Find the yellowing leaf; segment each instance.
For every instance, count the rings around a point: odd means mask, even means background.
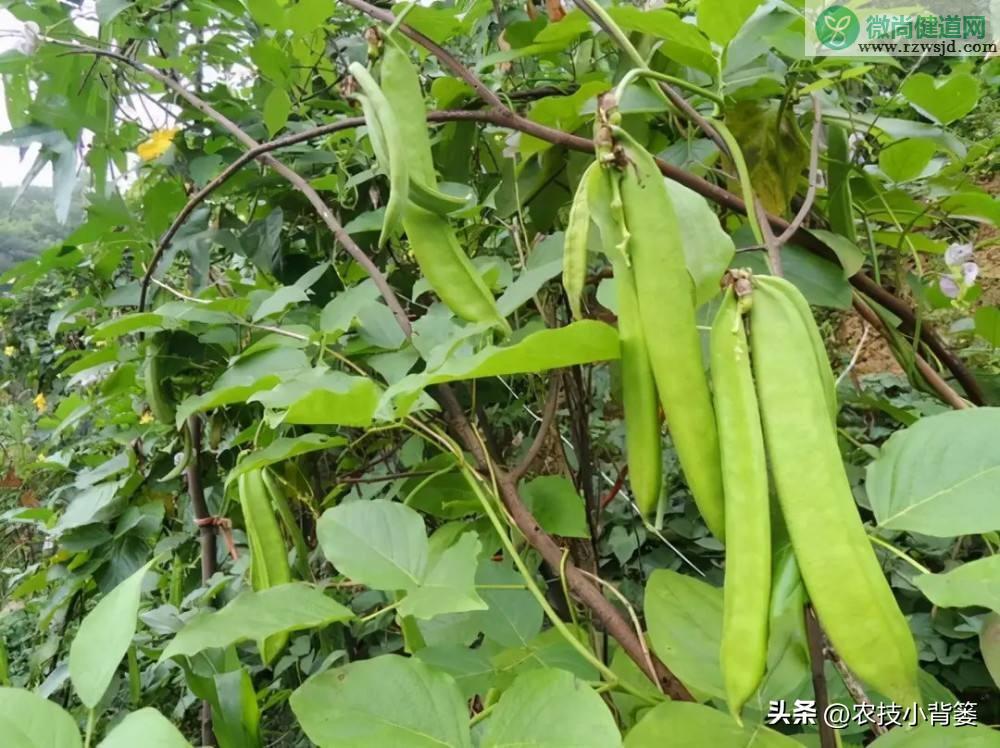
[[[153,131],[148,139],[136,147],[136,152],[143,161],[149,161],[157,159],[165,153],[169,149],[176,134],[180,131],[179,128],[167,128]]]

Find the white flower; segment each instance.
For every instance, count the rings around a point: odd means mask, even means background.
[[[33,55],[40,45],[41,41],[40,34],[40,28],[38,24],[32,21],[28,21],[23,26],[21,30],[21,36],[16,45],[16,49],[23,54],[27,56]]]
[[[974,284],[978,275],[979,269],[978,265],[974,262],[969,261],[962,264],[961,268],[963,281],[966,286],[970,286]]]
[[[955,243],[948,246],[944,256],[945,263],[950,266],[955,267],[973,259],[973,248],[971,243]]]

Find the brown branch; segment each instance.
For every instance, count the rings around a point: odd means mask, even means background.
[[[964,409],[970,406],[915,349],[914,354],[914,362],[919,372],[944,402],[956,409]],[[884,322],[875,311],[868,306],[862,299],[855,295],[853,303],[855,310],[887,340],[891,339]]]
[[[510,476],[515,483],[521,479],[531,467],[541,450],[548,436],[557,412],[560,390],[560,378],[558,372],[550,372],[551,379],[544,410],[539,425],[538,431],[525,456],[520,463],[510,470]]]
[[[872,703],[864,688],[833,648],[828,645],[825,649],[825,654],[838,672],[848,692],[857,705],[871,705]],[[872,715],[869,719],[869,723],[875,735],[879,736],[888,732],[888,728],[883,725]],[[870,712],[874,716],[874,709]]]
[[[657,658],[652,658],[653,668],[651,673],[644,645],[626,618],[604,595],[598,586],[591,582],[571,560],[565,558],[563,550],[541,527],[522,502],[512,475],[501,469],[494,469],[501,501],[518,529],[552,569],[564,569],[567,584],[577,598],[591,610],[607,631],[621,646],[628,655],[667,695],[676,700],[692,701],[693,697],[684,685]],[[446,385],[439,385],[434,393],[442,407],[449,426],[482,469],[486,468],[488,461],[480,441],[463,412],[452,390]]]
[[[211,523],[212,518],[206,503],[200,474],[202,425],[199,416],[193,415],[188,418],[186,425],[191,441],[191,457],[185,472],[187,488],[190,497],[193,516],[198,527],[200,547],[202,584],[207,584],[217,569],[216,556],[217,552],[215,527]],[[212,724],[212,712],[210,703],[204,699],[201,708],[200,720],[202,745],[211,746],[216,745]]]
[[[804,610],[805,621],[815,701],[817,721],[821,748],[837,748],[838,744],[834,728],[826,722],[825,717],[830,701],[825,677],[824,634],[811,605],[807,605]]]

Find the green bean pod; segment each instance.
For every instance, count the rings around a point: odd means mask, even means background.
[[[378,244],[381,248],[392,234],[397,233],[408,200],[409,186],[406,147],[400,127],[401,118],[397,118],[389,101],[369,71],[357,63],[350,63],[349,71],[363,91],[367,102],[362,98],[362,105],[376,157],[382,169],[388,173],[390,184],[390,191],[385,207],[385,216]],[[379,159],[379,150],[384,151]]]
[[[621,354],[622,392],[629,482],[637,507],[646,515],[656,510],[662,487],[662,453],[660,419],[655,385],[641,321],[634,277],[620,250],[624,227],[620,201],[616,201],[613,180],[617,182],[618,174],[598,166],[587,181],[587,201],[607,255],[612,263],[616,287],[618,327]]]
[[[607,179],[596,160],[585,171],[581,178],[572,203],[565,232],[562,281],[574,319],[583,319],[583,314],[581,304],[586,280],[588,244],[590,221],[590,214],[588,194],[591,190],[591,181]]]
[[[866,682],[901,705],[920,700],[917,682],[917,654],[912,636],[866,535],[843,466],[835,431],[829,427],[829,412],[810,339],[810,333],[799,312],[773,284],[756,283],[751,313],[751,352],[769,462],[783,516],[807,592],[828,637],[846,664]]]
[[[823,340],[813,316],[808,302],[795,285],[781,277],[761,275],[754,278],[759,285],[772,288],[794,306],[799,314],[808,333],[811,345],[816,361],[816,370],[821,381],[832,421],[835,427],[838,409],[835,380]]]
[[[500,313],[492,294],[479,273],[460,245],[454,230],[447,220],[410,202],[404,213],[403,224],[413,254],[422,272],[431,287],[451,310],[460,317],[468,321],[485,323],[498,327],[506,334],[510,334],[509,325]]]
[[[761,684],[767,664],[771,570],[771,528],[766,456],[750,360],[750,353],[739,302],[733,289],[728,288],[715,318],[710,334],[710,359],[721,456],[725,506],[726,554],[721,662],[728,704],[733,715],[738,721],[742,707]]]
[[[623,148],[628,163],[621,171],[621,194],[628,234],[628,253],[636,283],[640,312],[656,386],[681,466],[696,503],[710,530],[720,540],[724,538],[724,504],[716,421],[702,358],[702,349],[695,316],[694,286],[686,265],[676,217],[662,176],[653,158],[621,128],[613,127],[614,137]]]
[[[150,338],[146,355],[146,364],[144,374],[144,384],[147,401],[150,411],[157,420],[168,425],[173,424],[176,410],[175,403],[166,388],[167,383],[162,370],[164,353],[163,338],[159,333]]]
[[[292,578],[285,543],[272,504],[262,469],[253,469],[239,476],[237,486],[251,557],[250,573],[252,589],[259,591],[290,582]],[[262,659],[266,664],[271,662],[288,641],[288,632],[273,635],[258,643]]]
[[[390,38],[385,44],[381,75],[382,89],[398,115],[394,117],[401,144],[405,144],[401,157],[407,161],[407,176],[410,187],[402,217],[402,225],[417,263],[432,289],[456,315],[468,321],[485,323],[498,327],[506,334],[510,334],[510,327],[498,310],[494,297],[459,243],[451,224],[444,216],[466,205],[438,190],[426,118],[426,108],[417,71],[406,53]]]

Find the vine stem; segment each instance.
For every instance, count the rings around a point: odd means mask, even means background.
[[[868,532],[868,537],[870,542],[883,548],[904,561],[921,573],[926,574],[932,574],[931,570],[914,559],[903,551],[887,541]]]
[[[95,709],[91,708],[88,713],[85,731],[84,744],[84,748],[90,748],[92,742],[96,719],[96,714]]]

